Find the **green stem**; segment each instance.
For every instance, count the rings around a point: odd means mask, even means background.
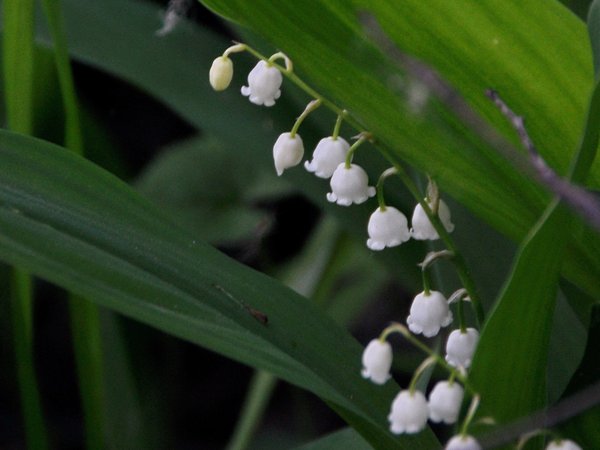
[[[102,341],[98,308],[86,299],[70,294],[69,303],[73,341],[85,427],[86,447],[90,450],[100,450],[105,448],[104,435],[105,428],[104,413],[104,385]],[[65,113],[65,146],[74,152],[83,156],[84,149],[77,98],[70,64],[61,8],[59,0],[41,0],[54,44],[55,61]]]
[[[463,303],[465,300],[461,296],[458,300],[458,304],[457,306],[460,332],[463,334],[467,333],[466,332],[466,324],[464,316]]]
[[[426,369],[432,365],[437,363],[435,357],[431,356],[424,360],[421,364],[415,371],[409,385],[408,389],[411,395],[415,392],[417,383],[419,379]]]
[[[343,114],[338,114],[334,128],[334,130],[332,136],[333,140],[337,140],[343,120],[344,116],[346,113],[345,109],[342,113]]]
[[[34,50],[33,40],[34,30],[34,0],[5,0],[2,5],[3,39],[3,73],[7,126],[15,132],[31,135],[33,130],[33,110]],[[41,400],[36,378],[33,344],[34,338],[32,281],[29,274],[17,268],[13,268],[10,275],[10,291],[12,328],[18,385],[26,438],[28,448],[43,449],[48,449],[48,441]]]
[[[19,391],[27,441],[27,448],[44,450],[48,448],[47,435],[36,377],[33,353],[33,336],[32,311],[33,307],[32,282],[29,274],[14,267],[11,274],[11,309],[16,365]]]
[[[278,379],[268,372],[262,371],[256,371],[250,383],[248,391],[248,395],[245,400],[240,414],[240,418],[237,424],[226,450],[242,450],[248,447],[255,432],[265,411],[274,389],[278,381]]]
[[[376,187],[378,204],[381,211],[385,211],[386,209],[383,186],[384,186],[385,179],[397,173],[396,167],[391,167],[382,172],[378,180]]]
[[[290,135],[291,138],[294,138],[297,133],[300,126],[307,116],[321,105],[321,101],[317,99],[310,102],[300,116],[296,120],[291,130]]]
[[[471,422],[474,417],[476,412],[479,405],[480,399],[479,395],[474,395],[470,404],[469,409],[461,427],[460,432],[461,436],[466,436],[468,433],[468,428]]]
[[[426,268],[422,268],[422,277],[423,291],[426,296],[430,296],[430,286],[431,284],[428,270]]]
[[[346,169],[350,169],[352,160],[355,152],[365,141],[371,138],[371,134],[364,132],[362,133],[361,133],[358,139],[350,148],[346,156],[345,163],[345,167]]]

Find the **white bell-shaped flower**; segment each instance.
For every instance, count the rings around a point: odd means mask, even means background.
[[[403,390],[398,393],[392,404],[391,411],[388,417],[391,432],[395,434],[407,433],[410,434],[419,432],[425,427],[428,416],[428,406],[424,395],[419,390],[412,393],[408,390]]]
[[[298,165],[302,159],[304,152],[303,142],[299,134],[295,134],[293,137],[289,131],[281,134],[274,145],[273,150],[274,165],[278,176],[283,174],[284,170]]]
[[[426,337],[432,337],[438,334],[440,328],[448,325],[452,322],[453,316],[450,310],[446,299],[440,292],[431,290],[428,294],[424,292],[417,295],[414,299],[410,309],[410,313],[407,319],[407,323],[409,328],[413,333],[418,334],[422,333]]]
[[[574,442],[570,440],[566,439],[557,439],[550,442],[547,446],[545,450],[582,450],[582,448]]]
[[[482,448],[476,439],[471,436],[467,435],[456,435],[449,440],[443,450],[481,450]]]
[[[265,61],[261,60],[257,64],[251,71],[248,76],[248,86],[241,87],[241,92],[244,96],[248,96],[251,102],[258,105],[272,106],[275,104],[275,100],[279,98],[281,93],[280,88],[283,80],[281,72],[275,67],[270,65]]]
[[[314,173],[318,177],[327,179],[331,177],[338,166],[345,160],[350,147],[346,140],[340,137],[335,138],[331,137],[327,137],[320,140],[313,153],[311,162],[306,161],[304,165],[307,171]]]
[[[459,329],[452,331],[449,336],[446,345],[446,360],[451,366],[466,368],[470,367],[473,355],[475,351],[479,338],[479,332],[473,328],[467,328],[464,333]]]
[[[231,59],[226,56],[220,56],[215,59],[212,64],[209,73],[209,80],[212,87],[215,91],[224,91],[229,85],[233,76],[233,64]]]
[[[330,181],[332,192],[327,194],[327,201],[343,206],[348,206],[353,203],[360,204],[364,202],[369,198],[374,196],[376,192],[374,187],[368,185],[368,175],[361,167],[355,164],[351,164],[347,169],[344,162],[338,165],[334,172]]]
[[[434,387],[429,396],[429,418],[434,422],[443,422],[447,424],[454,424],[457,420],[464,395],[464,389],[457,382],[439,381]]]
[[[369,238],[366,245],[372,250],[382,250],[386,247],[392,247],[397,246],[410,239],[410,233],[408,229],[407,220],[404,214],[394,207],[387,206],[383,211],[380,207],[371,214],[368,224],[368,230]]]
[[[390,344],[386,340],[382,341],[379,339],[372,339],[365,349],[362,356],[362,362],[363,368],[361,373],[364,378],[369,379],[374,383],[382,385],[391,378],[390,371],[392,360],[392,349]]]
[[[412,227],[411,232],[413,238],[419,240],[435,240],[439,239],[439,235],[431,223],[423,208],[420,204],[417,204],[413,213],[411,223]],[[450,233],[454,230],[454,225],[451,221],[451,216],[449,208],[444,201],[440,199],[438,206],[438,216],[445,229]]]

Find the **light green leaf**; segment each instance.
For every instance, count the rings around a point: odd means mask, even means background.
[[[521,248],[511,276],[487,322],[482,331],[470,374],[470,379],[483,400],[480,409],[481,415],[491,415],[499,423],[505,423],[544,407],[547,399],[546,376],[549,341],[560,270],[565,243],[565,239],[557,239],[570,224],[570,214],[562,207],[556,210],[553,204]]]
[[[310,390],[325,400],[356,429],[379,448],[440,448],[431,431],[402,439],[394,437],[387,429],[386,417],[391,399],[397,388],[392,382],[384,387],[372,385],[360,377],[360,357],[363,350],[352,337],[305,299],[279,283],[231,260],[173,224],[170,220],[111,175],[63,149],[44,142],[0,131],[0,258],[7,262],[21,264],[36,274],[102,305],[184,339],[199,344],[237,360],[269,371],[281,378]]]
[[[343,448],[355,450],[371,450],[373,447],[352,429],[344,429],[330,434],[317,440],[297,448],[297,450],[320,450],[343,449]]]
[[[524,115],[533,138],[545,159],[560,172],[564,172],[571,155],[565,149],[575,149],[585,111],[585,102],[592,84],[589,46],[582,23],[562,5],[552,2],[540,7],[538,1],[445,2],[441,0],[426,5],[416,0],[404,2],[356,2],[352,5],[313,0],[295,4],[283,2],[274,9],[265,1],[249,3],[238,0],[205,0],[205,4],[217,12],[261,35],[292,58],[298,74],[339,105],[349,110],[364,127],[375,134],[380,148],[389,159],[405,161],[434,177],[445,191],[504,234],[515,240],[521,240],[545,209],[550,197],[528,177],[522,174],[472,131],[467,129],[435,100],[419,115],[412,114],[406,100],[411,92],[410,82],[398,66],[395,56],[370,41],[366,17],[375,17],[398,49],[416,56],[433,65],[489,121],[495,123],[516,143],[514,132],[484,96],[485,88],[494,87],[519,114]],[[600,277],[600,267],[594,259],[599,240],[597,235],[584,243],[579,241],[568,248],[563,274],[594,297],[600,299],[600,288],[591,279]],[[593,164],[590,180],[592,187],[600,182],[598,164]],[[320,25],[324,15],[327,19],[327,28]]]

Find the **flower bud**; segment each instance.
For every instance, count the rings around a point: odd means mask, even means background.
[[[452,322],[453,316],[450,310],[445,297],[439,291],[430,291],[429,294],[424,292],[419,294],[414,298],[407,321],[410,331],[416,334],[422,333],[425,337],[432,337],[438,334],[440,328],[448,325]]]
[[[209,80],[212,87],[215,91],[224,91],[229,85],[233,76],[233,64],[231,59],[226,56],[220,56],[213,61],[209,73]]]
[[[241,91],[242,95],[247,96],[252,103],[269,107],[275,105],[275,100],[279,98],[281,93],[280,88],[283,80],[281,72],[275,67],[270,65],[265,61],[261,60],[257,64],[251,71],[248,76],[248,86],[242,86]]]
[[[428,416],[428,407],[427,402],[423,394],[419,391],[410,392],[409,390],[404,390],[399,392],[392,403],[391,411],[388,417],[390,424],[390,429],[392,433],[397,434],[406,433],[411,434],[419,432],[425,427]]]
[[[464,390],[457,382],[439,381],[434,387],[429,396],[429,418],[434,422],[443,422],[447,424],[452,424],[456,422],[459,414],[461,405],[464,395]]]
[[[281,134],[274,145],[273,150],[274,165],[278,176],[282,175],[285,169],[296,166],[302,159],[304,152],[303,142],[300,135],[296,134],[293,136],[288,132]]]
[[[444,450],[481,450],[482,448],[476,439],[471,436],[467,435],[457,435],[450,439],[444,448]]]
[[[376,192],[374,187],[368,185],[368,175],[361,167],[355,164],[351,164],[349,168],[346,168],[345,163],[340,163],[334,172],[330,181],[332,192],[327,194],[327,200],[342,206],[348,206],[353,203],[360,204],[364,202],[369,198],[374,196]]]
[[[305,161],[305,168],[310,172],[314,172],[317,177],[324,178],[330,178],[333,174],[335,170],[345,159],[350,147],[346,140],[340,137],[336,139],[332,137],[327,137],[320,140],[313,153],[312,161]]]
[[[366,245],[372,250],[382,250],[386,247],[392,247],[397,246],[410,239],[410,233],[408,229],[407,220],[403,213],[393,207],[386,207],[384,211],[379,207],[370,217],[368,224],[368,230],[369,238]]]
[[[452,331],[448,338],[446,346],[446,360],[451,366],[466,368],[470,367],[473,355],[475,351],[479,338],[479,332],[473,328],[467,328],[464,333],[459,329]]]
[[[439,239],[439,235],[431,223],[423,208],[420,204],[417,204],[414,211],[411,222],[412,226],[411,233],[413,238],[419,240],[435,240]],[[438,216],[445,229],[450,233],[454,230],[454,225],[451,221],[451,216],[449,208],[444,201],[440,199],[438,206]],[[432,205],[428,203],[431,208]]]
[[[382,341],[379,339],[372,339],[363,352],[362,359],[363,368],[361,373],[364,378],[369,379],[376,384],[383,384],[391,377],[390,372],[392,361],[392,349],[390,344],[386,341]]]

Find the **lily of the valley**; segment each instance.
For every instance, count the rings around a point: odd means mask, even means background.
[[[241,93],[249,98],[252,103],[269,107],[275,105],[275,100],[279,98],[281,93],[280,88],[283,80],[281,72],[275,67],[265,61],[261,60],[257,64],[251,71],[248,76],[248,86],[241,87]]]
[[[547,446],[545,450],[582,450],[582,448],[574,442],[570,440],[566,439],[557,439],[550,442]]]
[[[297,134],[292,135],[289,131],[280,135],[274,145],[273,150],[274,165],[278,176],[283,174],[284,170],[298,165],[302,159],[304,152],[303,142],[300,136]]]
[[[474,328],[467,328],[464,333],[459,329],[452,331],[449,336],[446,345],[446,360],[451,366],[466,368],[470,367],[473,355],[475,351],[479,338],[479,332]]]
[[[363,368],[361,373],[364,378],[369,379],[376,384],[383,384],[390,379],[390,370],[392,362],[392,350],[391,346],[387,341],[378,339],[372,339],[364,350],[362,357],[362,362]]]
[[[307,171],[314,173],[318,177],[327,179],[331,177],[338,166],[345,160],[350,147],[346,140],[340,137],[335,138],[331,136],[320,140],[313,153],[311,162],[306,161],[304,165]]]
[[[467,435],[456,435],[448,441],[443,450],[481,450],[482,448],[476,439],[471,436]]]
[[[414,298],[407,321],[408,326],[411,331],[416,334],[422,334],[426,337],[432,337],[438,334],[440,328],[448,325],[452,322],[453,316],[449,308],[446,298],[439,291],[422,292]]]
[[[411,434],[420,432],[425,427],[428,417],[428,405],[424,395],[419,391],[402,390],[396,396],[392,404],[391,411],[388,417],[391,433],[398,434],[406,433]]]
[[[434,387],[429,396],[429,418],[434,422],[443,422],[447,424],[454,424],[457,420],[464,395],[464,389],[457,382],[439,381]]]
[[[361,167],[355,164],[351,164],[347,168],[345,162],[339,164],[335,170],[330,181],[332,192],[327,194],[327,201],[343,206],[348,206],[354,203],[359,204],[363,203],[369,198],[374,196],[376,192],[374,187],[368,185],[368,175]]]
[[[229,85],[233,76],[233,64],[231,59],[226,56],[220,56],[215,59],[212,64],[209,73],[209,80],[212,87],[215,91],[224,91]]]
[[[381,206],[371,214],[368,224],[368,233],[369,237],[367,241],[367,246],[372,250],[382,250],[386,247],[392,247],[397,246],[410,239],[410,233],[408,228],[407,219],[404,214],[394,207],[386,206],[384,210]]]
[[[439,235],[431,223],[421,204],[417,204],[413,213],[411,223],[412,227],[411,232],[413,238],[419,240],[435,240],[439,239]],[[449,208],[444,201],[440,199],[439,201],[437,214],[447,232],[451,233],[454,229],[454,225],[451,221],[451,216]],[[432,205],[428,203],[431,209]]]

